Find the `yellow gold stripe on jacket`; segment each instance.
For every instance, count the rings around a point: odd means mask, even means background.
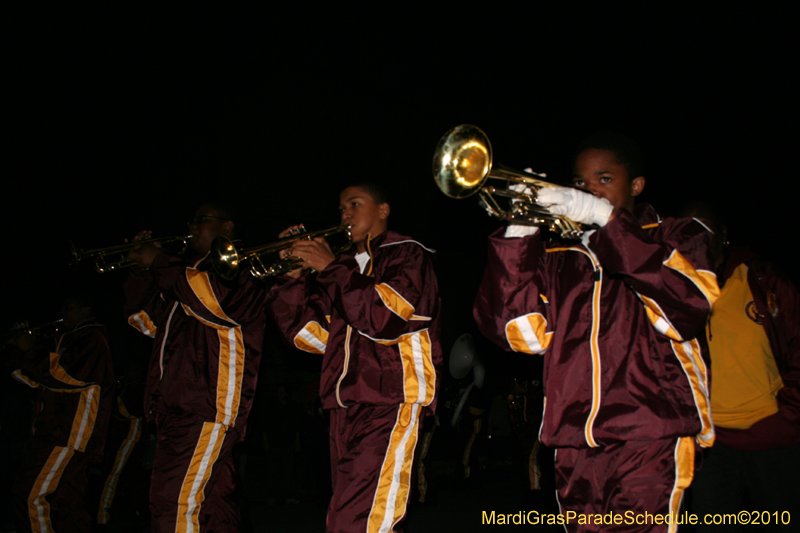
[[[669,321],[658,303],[652,299],[637,293],[641,300],[644,302],[646,314],[651,323],[656,331],[666,336],[673,341],[683,342],[684,340]]]
[[[674,454],[675,470],[675,482],[670,496],[669,505],[669,512],[672,519],[668,527],[668,533],[674,533],[678,531],[678,517],[680,513],[683,496],[685,491],[691,484],[693,478],[695,449],[691,437],[679,437],[677,441]]]
[[[346,332],[345,344],[344,342],[345,354],[342,372],[340,376],[337,381],[336,388],[336,399],[338,404],[343,408],[348,407],[343,404],[340,394],[340,389],[341,383],[347,372],[349,363],[350,355],[350,343],[352,331],[352,327],[348,325]]]
[[[195,295],[205,308],[216,317],[227,321],[236,324],[236,322],[232,320],[225,314],[214,293],[210,281],[208,273],[203,271],[186,268],[186,278]]]
[[[602,291],[602,275],[598,275],[594,284],[592,303],[592,321],[591,338],[592,370],[592,404],[589,416],[587,419],[585,427],[585,434],[587,442],[591,447],[597,447],[598,445],[593,437],[593,425],[599,411],[601,394],[601,363],[599,343],[600,311],[600,299]],[[596,272],[602,272],[601,268],[592,257]]]
[[[109,510],[114,499],[115,494],[120,475],[126,464],[136,443],[138,442],[141,436],[141,420],[138,418],[131,418],[126,412],[122,414],[131,419],[128,434],[125,439],[121,443],[116,455],[114,464],[105,482],[101,496],[97,518],[97,524],[107,524],[110,518]],[[123,406],[121,398],[118,398],[118,404],[122,409]]]
[[[585,248],[574,247],[557,247],[546,249],[547,253],[566,251],[573,251],[582,253],[588,257],[592,265],[595,274],[595,278],[592,297],[592,323],[590,343],[592,362],[592,403],[589,415],[585,424],[585,438],[590,447],[597,447],[598,445],[593,437],[593,425],[600,409],[602,384],[601,379],[601,357],[599,345],[600,313],[600,300],[602,292],[602,268],[599,262],[592,252]]]
[[[56,379],[66,384],[81,387],[85,386],[88,384],[70,376],[60,364],[60,354],[55,352],[50,352],[50,374]]]
[[[401,404],[398,410],[397,420],[391,434],[387,450],[381,470],[380,476],[367,524],[367,533],[390,533],[395,525],[405,514],[409,492],[410,478],[414,452],[418,439],[420,408],[419,404]]]
[[[547,332],[547,319],[540,313],[532,313],[514,319],[508,322],[505,327],[506,339],[512,349],[517,352],[533,354],[543,354],[549,346],[554,332]]]
[[[25,384],[32,388],[37,388],[40,386],[39,384],[23,374],[22,374],[21,370],[17,369],[12,372],[12,377]]]
[[[711,447],[715,441],[715,436],[710,406],[710,397],[708,383],[708,370],[701,355],[700,343],[695,339],[683,343],[671,342],[672,347],[688,379],[695,404],[701,424],[701,431],[696,437],[698,444],[703,447]]]
[[[371,234],[368,234],[366,240],[366,250],[370,259],[368,269],[367,267],[365,276],[371,276],[373,269],[373,255],[371,251]]]
[[[404,392],[405,403],[420,403],[428,406],[433,400],[436,376],[432,358],[432,345],[428,329],[418,331],[405,334],[397,339],[391,340],[376,339],[364,335],[368,338],[385,346],[397,345],[403,366]]]
[[[180,305],[186,314],[196,319],[204,325],[214,329],[230,329],[230,325],[221,324],[214,322],[210,321],[196,313],[192,308],[185,304],[181,303]]]
[[[200,531],[198,519],[201,507],[205,497],[204,490],[212,471],[213,467],[219,456],[220,450],[226,434],[226,429],[224,425],[205,422],[202,429],[179,494],[176,533],[194,533]]]
[[[403,336],[398,344],[403,364],[405,403],[420,403],[427,406],[433,401],[435,388],[435,372],[432,360],[432,343],[427,329]]]
[[[415,307],[404,298],[396,291],[386,283],[382,283],[375,286],[376,291],[386,307],[391,311],[406,321],[413,318]]]
[[[308,352],[321,355],[325,353],[329,336],[329,333],[322,325],[315,321],[311,321],[304,326],[295,337],[293,342],[296,348]]]
[[[719,296],[719,287],[715,273],[704,270],[696,270],[686,258],[675,249],[663,264],[668,267],[682,274],[688,278],[694,283],[707,299],[709,304],[709,308],[713,307],[715,302]]]
[[[245,356],[245,351],[242,332],[240,327],[217,330],[219,341],[219,360],[217,386],[217,396],[216,400],[217,410],[216,422],[228,426],[234,426],[238,412],[242,386]]]
[[[31,529],[35,533],[53,533],[50,516],[50,506],[45,497],[55,491],[66,468],[74,453],[74,449],[55,446],[36,479],[27,499],[27,506]]]
[[[149,337],[154,338],[157,332],[157,328],[145,311],[140,311],[137,313],[133,314],[128,317],[128,324]]]
[[[75,393],[80,395],[77,409],[73,419],[72,427],[68,442],[68,446],[78,451],[84,451],[87,444],[92,434],[99,407],[100,393],[100,386],[94,385]]]

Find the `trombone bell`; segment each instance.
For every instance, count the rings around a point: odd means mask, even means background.
[[[567,239],[580,238],[583,232],[581,225],[565,217],[551,214],[546,206],[537,203],[537,191],[545,187],[555,187],[552,183],[537,178],[530,174],[519,172],[501,165],[493,165],[493,153],[491,144],[485,133],[476,126],[465,124],[456,127],[447,132],[438,142],[433,159],[433,173],[437,185],[444,194],[452,198],[461,199],[478,193],[482,205],[492,216],[517,224],[543,226]],[[496,198],[503,197],[513,199],[510,209],[502,209]],[[487,184],[489,179],[506,181],[505,187],[499,188]],[[525,185],[525,192],[518,192],[508,188],[512,183]]]

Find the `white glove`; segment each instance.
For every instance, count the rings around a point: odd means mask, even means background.
[[[506,227],[504,238],[520,238],[536,234],[539,229],[537,226],[533,226],[516,224],[511,224]]]
[[[528,195],[532,195],[531,189],[524,184],[520,183],[513,183],[508,186],[508,189],[515,192],[524,194]],[[511,202],[514,203],[520,201],[520,200],[512,197]]]
[[[527,195],[532,195],[532,191],[529,187],[522,183],[512,183],[507,188],[513,191],[523,193]],[[524,173],[525,172],[532,175],[537,177],[546,178],[546,173],[537,173],[532,170],[533,169],[529,167],[524,169]],[[521,200],[517,199],[511,199],[512,203],[515,203]]]
[[[544,187],[537,192],[538,203],[547,206],[551,214],[565,216],[571,220],[579,223],[603,226],[607,223],[614,207],[605,199],[597,197],[589,193],[576,189],[561,187]]]
[[[506,229],[505,238],[520,238],[535,234],[540,229],[535,226],[516,224],[510,224]],[[508,185],[510,190],[528,195],[532,195],[531,189],[522,183],[515,183]],[[513,199],[510,201],[513,203],[519,202],[521,200]],[[524,169],[528,172],[533,172],[529,169]]]

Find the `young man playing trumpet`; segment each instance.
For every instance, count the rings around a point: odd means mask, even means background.
[[[320,392],[324,407],[330,411],[330,440],[333,496],[328,509],[327,532],[365,531],[370,532],[392,532],[405,515],[414,450],[423,418],[435,408],[442,357],[439,341],[440,303],[430,250],[413,240],[387,229],[390,207],[384,193],[373,185],[365,184],[345,188],[340,195],[341,224],[350,226],[354,248],[335,257],[324,240],[300,240],[284,253],[301,259],[301,268],[280,278],[269,294],[270,310],[289,342],[301,350],[323,355]],[[288,235],[295,227],[285,230],[280,236]]]
[[[705,226],[691,219],[660,218],[651,206],[633,202],[644,188],[640,152],[630,138],[604,133],[586,140],[574,158],[572,188],[546,188],[538,191],[538,200],[553,213],[599,229],[585,231],[581,241],[546,239],[538,228],[512,225],[490,236],[489,261],[473,310],[481,330],[497,344],[515,351],[544,355],[544,386],[546,398],[540,435],[544,444],[556,448],[556,479],[559,502],[569,531],[674,531],[683,492],[691,482],[695,440],[702,446],[712,446],[714,437],[710,416],[704,326],[718,291],[710,257],[710,234]],[[616,516],[612,525],[602,521],[611,514]],[[660,525],[654,525],[652,515],[661,515]],[[670,525],[663,525],[666,515],[671,515]]]
[[[211,268],[209,252],[213,239],[218,236],[233,238],[234,220],[224,209],[212,204],[203,204],[190,222],[192,257],[190,261],[163,253],[155,246],[146,244],[130,253],[141,267],[133,270],[125,285],[128,321],[134,327],[155,340],[145,391],[145,413],[148,420],[156,424],[158,441],[152,471],[150,508],[153,532],[214,531],[239,531],[239,514],[232,497],[235,479],[232,451],[234,444],[243,440],[247,418],[253,402],[266,318],[264,310],[265,291],[244,268],[231,281],[222,280]]]
[[[92,522],[86,503],[87,467],[92,463],[98,463],[102,457],[116,381],[114,375],[106,328],[95,320],[92,303],[84,294],[74,294],[64,300],[61,309],[62,322],[56,345],[36,339],[32,334],[22,333],[10,340],[18,350],[11,350],[9,364],[13,368],[12,377],[37,390],[33,421],[28,450],[13,486],[19,532],[82,532],[91,530]]]

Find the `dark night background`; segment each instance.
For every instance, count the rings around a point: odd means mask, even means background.
[[[68,267],[67,241],[85,249],[115,245],[145,228],[159,236],[186,235],[186,222],[203,199],[222,199],[238,209],[237,227],[248,245],[270,242],[285,227],[302,222],[313,230],[338,224],[338,193],[344,185],[365,180],[384,184],[392,195],[390,227],[438,250],[436,266],[443,303],[443,346],[446,354],[457,335],[472,329],[471,306],[485,262],[486,236],[498,226],[472,199],[456,201],[442,195],[431,176],[431,159],[438,140],[450,128],[467,122],[481,127],[492,141],[496,162],[519,170],[529,166],[557,182],[570,178],[572,148],[589,133],[612,128],[634,137],[644,149],[646,185],[642,198],[668,217],[696,199],[713,202],[723,212],[733,244],[746,244],[780,264],[798,281],[794,242],[797,195],[791,155],[797,144],[798,49],[796,19],[788,4],[592,3],[499,5],[456,3],[347,5],[339,3],[272,3],[260,10],[193,2],[178,7],[139,3],[89,8],[39,5],[3,6],[0,19],[5,39],[3,217],[5,230],[1,329],[22,318],[34,324],[55,320],[61,296],[67,288],[89,288],[100,300],[100,319],[110,325],[112,352],[125,363],[149,353],[122,317],[122,283],[127,273],[96,274],[90,265]],[[274,345],[266,348],[259,390],[292,372],[305,371],[303,385],[320,370],[318,357],[282,354]],[[472,502],[453,490],[452,514],[438,513],[453,531],[457,522],[475,523],[468,510],[485,509],[487,492],[510,505],[508,482],[500,479]],[[283,530],[275,515],[283,509],[288,524],[306,516],[315,527],[324,520],[324,504],[301,513],[286,507],[263,507],[261,520],[272,530]],[[518,355],[505,357],[498,351],[487,358],[491,376],[542,360]]]
[[[431,155],[440,136],[456,124],[471,123],[482,127],[493,143],[496,162],[519,169],[530,166],[556,180],[569,177],[571,148],[585,135],[601,129],[618,129],[639,141],[645,151],[647,183],[643,198],[667,216],[692,199],[708,198],[724,210],[734,242],[745,242],[788,266],[794,250],[787,245],[796,193],[789,176],[788,155],[796,143],[797,41],[788,28],[788,10],[695,8],[573,7],[558,13],[532,4],[518,11],[454,4],[414,11],[409,7],[272,7],[268,12],[218,8],[202,4],[171,10],[130,5],[127,9],[79,11],[74,8],[6,8],[7,64],[5,114],[7,250],[3,272],[5,299],[3,322],[26,316],[34,323],[54,319],[60,286],[87,282],[116,303],[124,273],[97,275],[89,267],[67,270],[66,240],[83,249],[113,245],[145,228],[160,236],[185,234],[185,222],[200,199],[223,197],[238,208],[242,235],[250,245],[271,241],[282,228],[302,221],[314,229],[337,224],[338,191],[350,181],[372,180],[385,184],[393,195],[392,227],[439,250],[437,268],[447,316],[445,340],[454,338],[470,316],[471,299],[483,268],[486,236],[497,226],[472,200],[454,201],[438,192],[431,175]]]

